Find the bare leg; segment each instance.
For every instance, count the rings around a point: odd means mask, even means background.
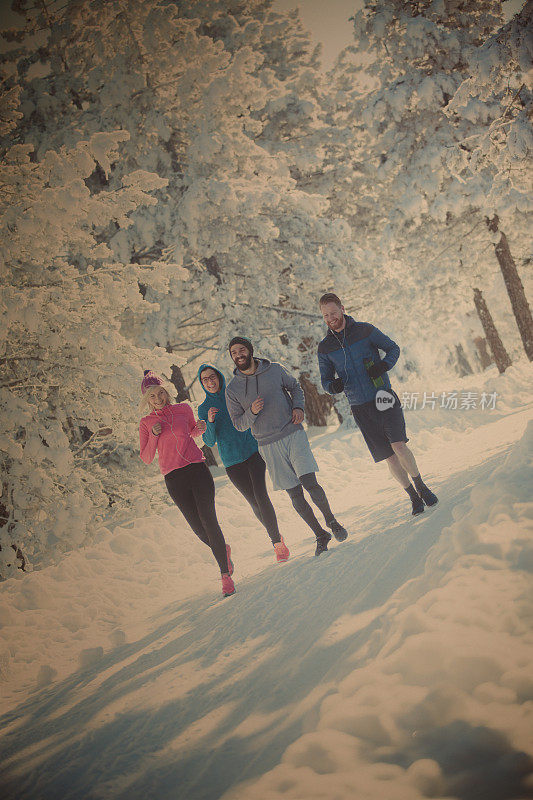
[[[420,474],[414,455],[405,442],[393,442],[391,446],[404,471],[412,477],[414,477]],[[393,455],[388,461],[395,457]],[[405,487],[408,484],[401,484]]]
[[[413,514],[420,513],[420,499],[424,503],[429,506],[435,505],[438,501],[437,497],[427,486],[422,479],[413,454],[404,442],[396,442],[390,444],[395,454],[387,460],[391,472],[402,485],[409,495],[413,504]],[[414,488],[409,479],[409,475],[413,479]],[[397,458],[397,464],[393,461]]]
[[[386,459],[386,462],[392,475],[401,485],[405,490],[410,484],[409,475],[402,465],[397,455],[395,454]]]

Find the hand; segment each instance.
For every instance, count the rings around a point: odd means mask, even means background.
[[[152,427],[152,433],[157,436],[158,435],[161,433],[162,427],[160,422],[156,422]]]
[[[302,409],[298,408],[294,408],[292,411],[292,420],[293,424],[299,424],[303,422],[304,416],[304,412]]]
[[[379,377],[385,373],[388,369],[387,364],[381,360],[376,363],[368,367],[367,373],[371,379],[375,379]]]
[[[261,397],[257,397],[253,402],[251,405],[251,410],[254,415],[256,415],[262,410],[264,406],[264,402],[262,398]]]
[[[196,430],[197,430],[199,434],[204,434],[207,428],[207,424],[205,420],[198,420],[196,426]]]
[[[331,381],[330,387],[331,391],[334,394],[342,392],[344,388],[344,382],[342,378],[338,377]]]
[[[208,420],[211,424],[215,421],[215,417],[217,413],[218,413],[220,409],[215,407],[211,407],[208,412]]]

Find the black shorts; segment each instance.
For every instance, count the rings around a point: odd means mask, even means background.
[[[395,392],[390,390],[395,399],[394,405],[383,411],[377,409],[374,400],[360,405],[352,405],[351,409],[354,419],[362,434],[375,462],[379,462],[388,458],[394,454],[390,442],[407,442],[405,420],[400,400]]]

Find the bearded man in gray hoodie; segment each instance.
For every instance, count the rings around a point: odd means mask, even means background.
[[[234,376],[226,388],[226,399],[228,411],[234,427],[241,432],[249,429],[258,442],[259,451],[266,463],[275,490],[287,490],[296,511],[314,532],[317,541],[315,555],[319,555],[327,549],[331,534],[321,526],[303,492],[304,487],[314,503],[323,514],[326,526],[330,528],[337,541],[343,541],[347,536],[347,530],[335,519],[323,488],[317,482],[315,473],[318,467],[302,424],[304,417],[304,394],[299,382],[280,364],[264,358],[253,358],[253,344],[246,338],[236,336],[229,343],[230,356],[235,364]]]

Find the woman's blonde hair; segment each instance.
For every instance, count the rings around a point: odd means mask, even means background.
[[[148,401],[148,397],[150,390],[163,388],[165,390],[167,397],[167,404],[173,403],[170,392],[172,391],[168,385],[169,384],[159,384],[157,385],[150,386],[142,396],[140,402],[139,407],[139,411],[142,415],[149,407],[151,411],[151,408]]]

